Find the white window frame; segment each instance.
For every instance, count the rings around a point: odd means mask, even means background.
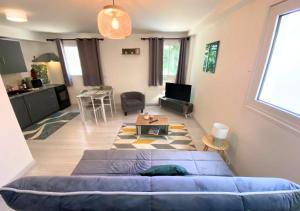
[[[291,0],[273,5],[270,8],[267,20],[265,24],[265,32],[262,39],[260,43],[261,49],[258,55],[256,67],[254,72],[247,99],[247,103],[246,107],[252,110],[257,112],[275,123],[281,127],[287,128],[298,134],[300,133],[300,118],[284,110],[272,105],[257,99],[265,74],[267,64],[268,64],[270,54],[272,49],[274,38],[276,34],[277,24],[280,16],[282,15],[291,13],[300,10],[300,2],[296,0]]]

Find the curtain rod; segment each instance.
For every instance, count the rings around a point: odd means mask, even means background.
[[[75,38],[72,39],[68,38],[64,39],[56,38],[58,39],[66,41],[71,41],[79,39],[96,39],[101,41],[105,40],[102,38],[79,38],[75,39]],[[46,39],[46,41],[54,41],[57,39]]]
[[[183,38],[187,38],[188,41],[190,38],[191,37],[177,37],[179,38],[171,37],[165,37],[167,38],[162,37],[161,38],[157,38],[159,39],[174,40],[182,39]],[[141,40],[147,40],[151,39],[151,37],[147,38],[143,37],[141,37]]]

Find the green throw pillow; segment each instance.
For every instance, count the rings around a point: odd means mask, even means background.
[[[159,165],[157,166],[153,166],[141,173],[140,174],[140,175],[145,176],[180,176],[189,175],[188,171],[183,167],[178,165]]]

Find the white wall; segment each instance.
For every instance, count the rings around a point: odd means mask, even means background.
[[[0,36],[2,37],[6,37],[14,39],[25,40],[37,41],[44,42],[47,36],[46,35],[48,34],[36,32],[30,31],[23,29],[15,27],[6,26],[0,25]]]
[[[19,85],[21,82],[22,78],[26,77],[30,77],[30,73],[32,61],[33,57],[36,56],[36,57],[44,53],[46,53],[53,52],[57,54],[57,50],[55,45],[54,44],[54,43],[44,41],[44,42],[39,41],[25,40],[21,40],[15,39],[15,40],[20,42],[21,48],[25,62],[28,72],[9,74],[2,74],[2,78],[5,85],[9,85],[14,86]],[[61,72],[60,64],[57,62],[52,62],[48,63],[48,70],[50,82],[59,83],[63,83],[63,80]]]
[[[2,78],[5,85],[10,85],[15,86],[20,84],[22,78],[30,76],[30,72],[33,56],[38,56],[44,53],[53,52],[57,54],[57,49],[55,43],[51,42],[47,42],[46,39],[49,38],[56,37],[56,34],[52,33],[47,33],[35,32],[15,27],[4,26],[0,25],[0,37],[6,39],[10,39],[15,40],[20,42],[21,47],[24,58],[28,72],[12,74],[3,74]],[[61,71],[60,64],[56,62],[56,63],[49,62],[48,65],[48,74],[49,78],[52,83],[63,83],[63,77]]]
[[[270,4],[277,1],[269,0],[263,1],[258,0],[254,1],[245,1],[241,4],[228,9],[217,11],[195,28],[190,33],[195,35],[195,44],[192,57],[192,83],[195,89],[194,96],[195,111],[194,115],[197,120],[208,133],[214,121],[219,121],[229,125],[231,129],[231,133],[229,139],[232,145],[229,154],[233,167],[239,175],[248,176],[261,176],[282,177],[290,179],[300,183],[300,169],[299,162],[300,134],[295,134],[288,129],[280,126],[271,121],[260,114],[246,108],[246,99],[250,80],[254,70],[260,48],[259,44],[263,34],[264,25]],[[202,68],[205,48],[205,44],[217,40],[221,40],[220,49],[215,74],[203,73]]]
[[[147,104],[158,104],[158,98],[164,94],[164,86],[152,87],[148,87],[148,77],[149,53],[148,42],[141,40],[141,37],[157,36],[160,37],[177,37],[186,36],[186,33],[166,33],[164,34],[132,34],[129,38],[120,40],[114,40],[106,39],[100,42],[101,58],[104,80],[105,85],[112,85],[115,91],[115,100],[118,105],[120,102],[120,93],[128,91],[139,91],[145,94]],[[83,84],[81,76],[73,76],[73,86],[68,88],[72,103],[76,103],[76,95],[78,95],[80,91],[86,88]],[[140,48],[140,55],[121,55],[122,48]],[[59,35],[65,37],[73,37],[69,35]],[[80,35],[76,34],[73,38]],[[90,35],[85,37],[91,37]]]
[[[0,147],[1,151],[0,156],[0,171],[1,169],[0,178],[0,186],[4,185],[13,179],[20,174],[33,163],[33,159],[30,152],[16,118],[8,97],[3,83],[1,78],[0,83],[0,100],[1,104],[0,115],[2,120],[0,126]]]
[[[143,92],[146,96],[146,104],[158,104],[158,98],[164,94],[164,86],[152,87],[148,87],[148,63],[149,55],[148,42],[140,39],[142,37],[158,36],[159,37],[182,37],[188,35],[185,33],[153,33],[151,34],[132,34],[129,38],[120,40],[114,40],[106,39],[100,43],[102,66],[105,84],[113,86],[115,93],[116,104],[120,104],[120,93],[128,91],[138,91]],[[24,56],[28,71],[31,69],[30,67],[33,56],[38,56],[43,53],[50,52],[58,53],[54,42],[41,42],[42,38],[75,38],[79,37],[84,38],[99,37],[99,34],[80,33],[74,34],[52,34],[40,33],[40,35],[36,41],[29,40],[26,36],[22,38],[27,40],[20,40],[22,51]],[[57,61],[48,63],[49,77],[51,83],[64,83],[60,65]],[[82,76],[73,76],[73,86],[68,88],[72,103],[76,105],[76,97],[83,89],[88,88],[83,86]],[[19,84],[23,77],[30,76],[29,72],[25,73],[21,73],[5,75],[2,75],[5,85],[15,85]],[[140,48],[140,55],[121,55],[122,48]],[[189,70],[187,77],[187,81],[190,81]],[[34,33],[35,36],[38,35]]]
[[[116,99],[117,103],[120,102],[120,93],[128,91],[139,91],[145,94],[146,98],[146,103],[151,104],[157,104],[159,96],[163,95],[164,86],[152,87],[148,87],[148,80],[149,54],[148,41],[141,40],[141,35],[133,35],[129,38],[124,40],[106,40],[100,43],[101,49],[101,57],[103,66],[104,74],[104,78],[105,84],[111,85],[114,87],[116,94]],[[122,48],[140,48],[140,55],[121,55]]]

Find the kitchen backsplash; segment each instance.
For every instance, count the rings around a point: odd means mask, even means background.
[[[23,73],[6,74],[3,74],[1,75],[3,82],[5,86],[17,86],[21,84],[22,79],[26,77],[30,77],[30,73],[29,72],[25,72]]]

